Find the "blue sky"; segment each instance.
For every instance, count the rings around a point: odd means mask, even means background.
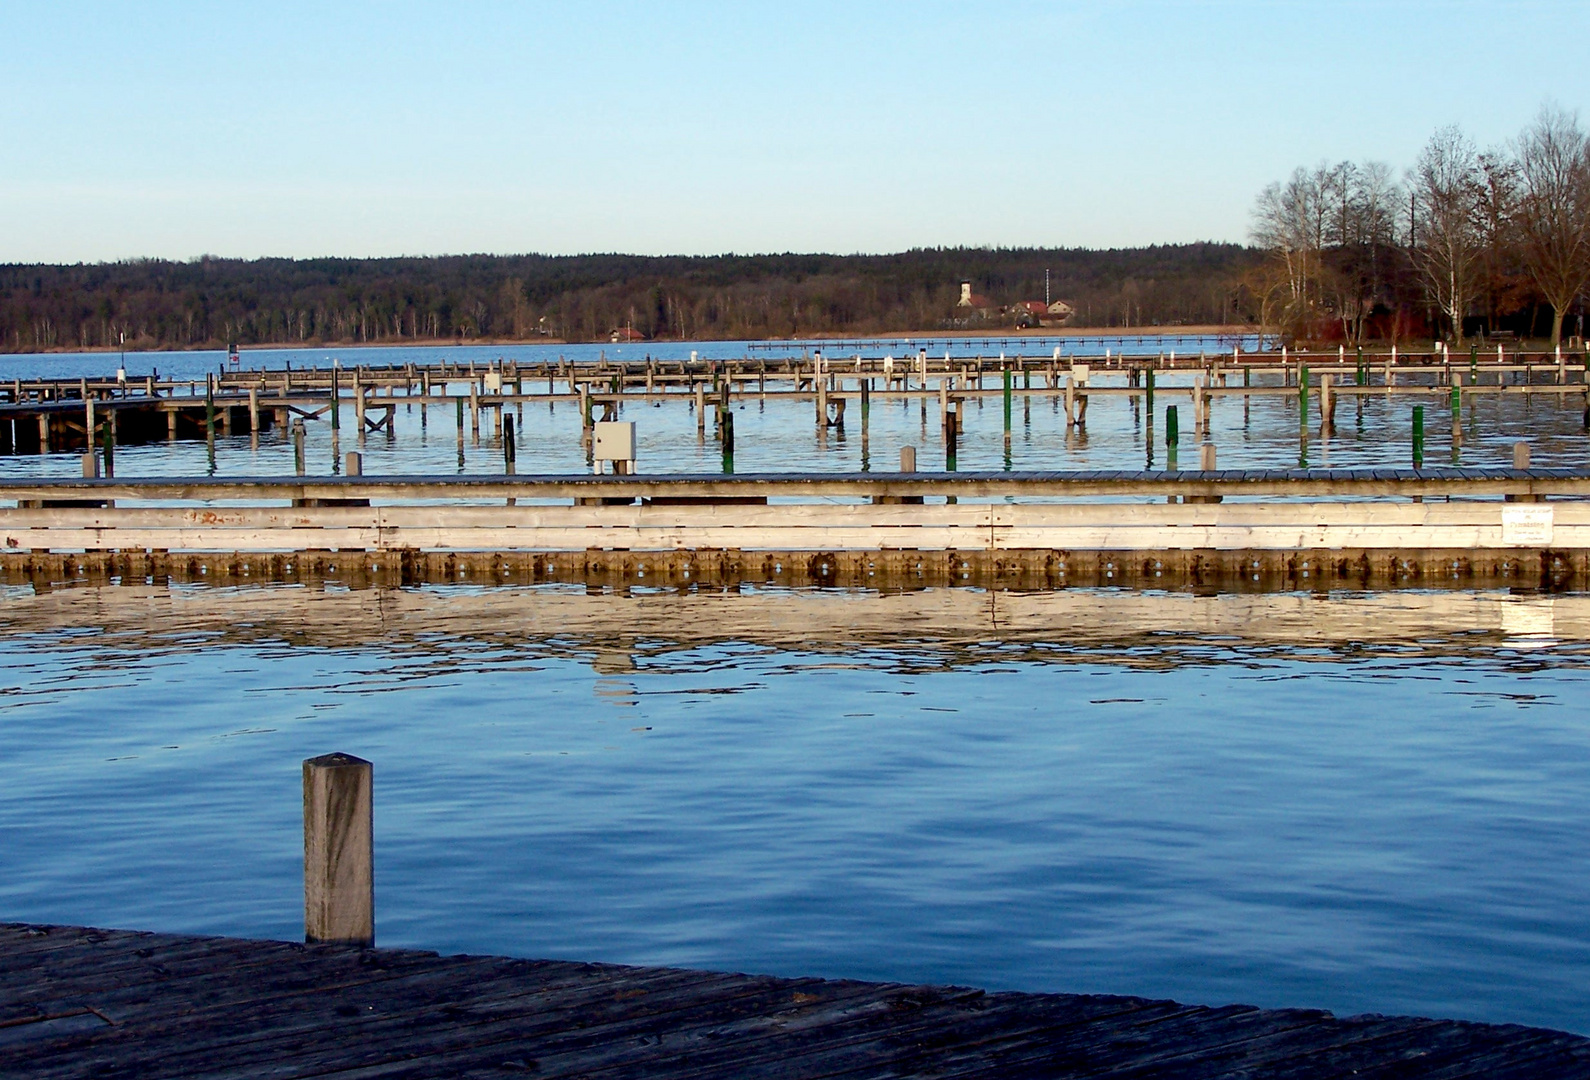
[[[95,261],[137,257],[371,255],[488,252],[889,251],[936,245],[1115,246],[1203,239],[1244,240],[1254,193],[1298,165],[1347,158],[1407,165],[1435,127],[1457,121],[1482,146],[1511,138],[1548,98],[1585,116],[1590,3],[1155,2],[1109,3],[441,3],[101,4],[0,0],[0,261]]]

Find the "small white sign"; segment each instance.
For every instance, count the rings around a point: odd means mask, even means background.
[[[1553,508],[1548,505],[1506,505],[1502,511],[1502,543],[1510,545],[1545,547],[1552,543],[1553,533]]]

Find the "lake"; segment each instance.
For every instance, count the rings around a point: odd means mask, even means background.
[[[603,593],[579,587],[207,588],[129,582],[104,587],[8,588],[0,602],[1,918],[290,938],[301,935],[299,761],[337,749],[375,761],[378,941],[437,949],[1060,991],[1090,991],[1512,1021],[1590,1032],[1590,929],[1582,914],[1590,897],[1590,597],[1467,592],[1202,597],[1107,590],[1041,593],[780,591]],[[808,406],[746,401],[738,468],[858,468],[859,437],[815,437]],[[1093,411],[1086,439],[1060,432],[1050,400],[1037,399],[1013,451],[1033,468],[1142,460],[1141,430],[1123,401]],[[1535,442],[1537,462],[1583,462],[1583,422],[1571,407],[1482,399],[1462,460],[1500,461],[1519,432]],[[1234,399],[1214,406],[1223,465],[1298,454],[1296,405]],[[367,440],[367,471],[457,471],[453,419],[400,410],[396,438]],[[1401,459],[1403,405],[1368,399],[1362,430],[1348,403],[1338,436],[1310,447],[1337,465]],[[636,401],[645,470],[718,468],[681,403],[654,410]],[[584,471],[574,408],[528,408],[520,471]],[[127,476],[203,471],[202,443],[124,448],[117,470]],[[242,436],[217,444],[219,473],[291,472],[290,450]],[[876,405],[869,445],[881,460],[924,435],[917,406]],[[1002,467],[998,400],[970,412],[962,469]],[[0,457],[7,475],[71,474],[76,456]],[[466,471],[491,467],[490,441],[466,447]]]

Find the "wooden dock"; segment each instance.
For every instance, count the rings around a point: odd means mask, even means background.
[[[0,483],[0,574],[27,579],[72,572],[144,579],[214,574],[264,580],[328,574],[381,575],[391,583],[445,580],[572,581],[671,587],[763,581],[800,585],[985,584],[1024,588],[1094,585],[1327,588],[1408,584],[1569,589],[1590,586],[1590,470],[1433,468],[1126,472],[401,477],[397,476],[15,480]]]
[[[433,1077],[1188,1077],[1580,1078],[1590,1076],[1590,1040],[1567,1033],[1516,1026],[1376,1015],[1341,1018],[1315,1010],[1196,1005],[1108,995],[993,993],[959,987],[919,986],[536,960],[62,927],[0,924],[0,1073],[8,1077]]]
[[[1087,400],[1118,398],[1150,407],[1156,391],[1169,403],[1189,396],[1196,430],[1201,430],[1213,398],[1298,398],[1306,414],[1311,393],[1327,430],[1333,425],[1337,401],[1368,396],[1435,397],[1457,412],[1464,401],[1496,395],[1542,395],[1583,408],[1590,429],[1590,352],[1519,352],[1453,357],[1450,353],[1288,354],[1117,354],[1106,357],[973,355],[830,355],[820,343],[805,357],[674,360],[513,361],[309,368],[272,370],[219,370],[200,381],[145,378],[38,378],[0,383],[0,453],[44,453],[93,445],[252,435],[319,419],[340,430],[345,409],[358,440],[379,429],[391,435],[397,405],[454,412],[461,441],[467,424],[478,442],[483,415],[499,436],[506,411],[537,403],[578,402],[585,432],[598,410],[612,420],[626,400],[689,403],[704,430],[706,409],[749,399],[811,401],[821,425],[844,427],[847,406],[855,405],[864,438],[872,399],[936,400],[940,413],[961,415],[964,400],[1004,395],[1008,435],[1010,401],[1064,394],[1067,424],[1086,425]]]

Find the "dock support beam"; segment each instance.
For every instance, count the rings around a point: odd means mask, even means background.
[[[310,943],[341,943],[368,947],[374,944],[373,854],[373,768],[370,762],[347,754],[335,753],[303,761],[305,940]]]

